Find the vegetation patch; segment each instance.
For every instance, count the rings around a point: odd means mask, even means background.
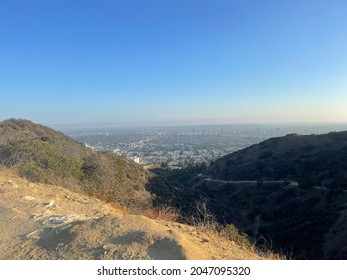
[[[0,164],[9,168],[15,169],[23,176],[34,182],[39,182],[62,186],[94,196],[107,202],[116,203],[123,207],[127,207],[136,211],[150,207],[152,198],[145,188],[150,174],[140,166],[124,158],[105,152],[95,152],[61,133],[40,125],[36,125],[29,121],[19,120],[8,120],[0,124]]]

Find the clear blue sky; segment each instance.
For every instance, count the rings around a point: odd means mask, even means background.
[[[347,0],[256,0],[50,0],[0,0],[0,120],[12,117],[29,119],[46,124],[98,124],[104,123],[127,124],[175,124],[230,123],[295,122],[347,122]]]

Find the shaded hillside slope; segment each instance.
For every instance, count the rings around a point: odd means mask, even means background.
[[[347,259],[347,193],[343,192],[330,191],[318,188],[303,189],[294,184],[276,183],[264,183],[261,187],[257,183],[245,182],[203,181],[199,184],[194,186],[194,191],[203,194],[211,212],[223,222],[236,224],[241,231],[247,233],[254,242],[261,246],[264,245],[281,252],[296,259]],[[334,239],[334,245],[330,245]]]
[[[79,259],[83,260],[92,259],[189,259],[262,259],[252,249],[239,246],[225,239],[197,228],[173,222],[161,220],[154,220],[141,216],[124,214],[110,205],[93,198],[79,194],[58,186],[39,183],[33,183],[18,177],[8,170],[0,170],[0,259]]]
[[[288,135],[284,137],[273,138],[221,158],[208,168],[204,169],[194,168],[184,170],[164,171],[160,170],[152,171],[162,175],[151,179],[151,191],[157,194],[157,203],[170,203],[189,215],[198,215],[195,205],[201,201],[206,203],[208,210],[223,224],[233,223],[243,232],[247,233],[251,241],[279,251],[292,258],[303,259],[347,259],[347,190],[346,186],[347,162],[347,131],[322,135]]]
[[[334,188],[347,188],[347,131],[343,132],[333,132],[321,135],[301,135],[293,134],[283,137],[273,138],[226,156],[216,161],[205,173],[219,179],[228,180],[293,180],[300,183],[326,185],[332,184]]]
[[[109,153],[95,152],[82,144],[66,136],[62,133],[41,125],[25,120],[10,119],[0,123],[0,164],[9,168],[16,169],[23,176],[34,182],[40,182],[59,185],[94,196],[109,202],[114,202],[133,209],[146,207],[151,204],[151,198],[145,187],[150,174],[140,166],[129,160]]]
[[[205,178],[195,185],[201,192],[206,194],[210,201],[210,205],[220,217],[224,213],[239,213],[237,218],[239,227],[259,242],[266,240],[272,243],[273,247],[288,253],[292,253],[294,258],[309,259],[347,259],[347,138],[347,132],[333,132],[328,134],[303,136],[294,134],[270,139],[219,159],[209,168],[204,172]],[[236,182],[248,179],[249,183]],[[229,223],[236,218],[229,217]]]

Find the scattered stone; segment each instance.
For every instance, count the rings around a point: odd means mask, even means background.
[[[25,196],[24,199],[31,201],[31,200],[35,200],[36,198],[32,196]]]
[[[37,221],[41,220],[44,216],[43,215],[43,213],[34,213],[30,216],[36,221]]]
[[[42,204],[44,205],[48,208],[53,208],[53,207],[57,208],[58,206],[59,205],[55,204],[54,200],[49,200],[51,201],[45,202]]]
[[[63,243],[59,243],[56,248],[56,250],[58,250],[62,248],[65,244]]]
[[[42,203],[47,207],[51,207],[55,206],[55,202],[53,200],[51,201]]]
[[[71,220],[78,219],[80,218],[80,216],[74,213],[72,213],[68,215],[68,219],[73,219]]]
[[[67,217],[65,216],[54,216],[52,217],[51,217],[48,219],[48,223],[51,224],[60,224],[64,223],[67,219]]]
[[[9,187],[18,188],[18,184],[17,186],[12,180],[8,180],[6,181],[1,185],[4,187]]]

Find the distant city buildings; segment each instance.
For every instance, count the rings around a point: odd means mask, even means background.
[[[161,166],[165,166],[172,169],[182,168],[187,166],[205,163],[223,156],[227,154],[253,144],[258,140],[251,137],[235,139],[235,134],[225,133],[223,128],[209,130],[209,129],[200,130],[196,128],[189,130],[185,129],[181,130],[176,127],[173,131],[163,129],[159,131],[127,132],[116,134],[109,132],[102,133],[98,132],[87,134],[89,133],[83,133],[74,137],[78,140],[87,143],[85,145],[98,151],[110,151],[114,153],[128,158],[144,166],[152,165]]]
[[[210,162],[225,155],[255,144],[272,137],[283,136],[290,133],[308,134],[317,133],[324,133],[332,130],[331,126],[327,127],[319,126],[314,127],[310,126],[306,127],[302,126],[294,127],[285,126],[281,127],[268,125],[225,125],[221,126],[178,127],[172,128],[148,128],[101,132],[100,131],[75,133],[72,137],[96,151],[110,151],[118,155],[126,157],[144,166],[152,165],[159,166],[164,166],[173,169]]]

